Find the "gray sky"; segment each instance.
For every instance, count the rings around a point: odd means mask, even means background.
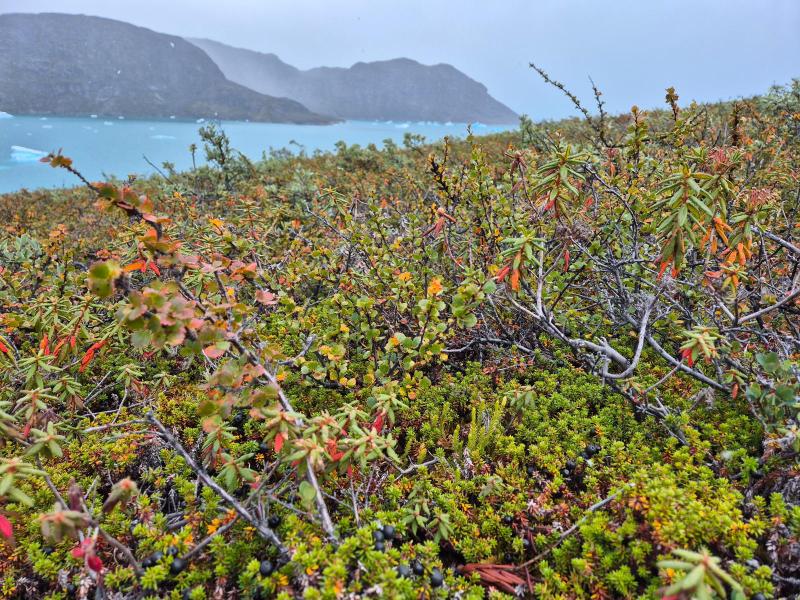
[[[527,65],[534,60],[588,102],[592,98],[588,78],[590,74],[604,93],[609,111],[627,111],[633,103],[645,107],[662,106],[665,87],[675,86],[682,101],[723,99],[762,92],[772,83],[784,83],[800,75],[800,0],[402,0],[98,0],[0,0],[0,12],[30,12],[53,11],[107,16],[175,35],[212,38],[229,44],[277,54],[285,61],[301,68],[324,65],[349,66],[355,62],[406,56],[427,64],[447,61],[488,86],[490,93],[516,111],[541,119],[574,114],[569,104],[556,91],[543,84]]]

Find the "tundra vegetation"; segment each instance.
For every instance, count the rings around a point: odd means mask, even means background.
[[[800,593],[799,365],[800,335],[800,81],[752,99],[682,107],[674,90],[667,90],[666,109],[607,116],[598,91],[592,112],[570,96],[586,118],[535,124],[524,118],[517,132],[430,144],[410,135],[403,146],[339,146],[336,152],[297,156],[277,151],[251,162],[233,150],[223,132],[212,126],[201,131],[209,164],[179,174],[166,164],[160,177],[83,183],[75,189],[10,193],[0,199],[0,593],[2,598],[473,598],[771,598]],[[80,174],[67,149],[46,158],[50,165]]]

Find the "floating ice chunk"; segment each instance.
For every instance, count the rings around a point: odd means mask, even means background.
[[[15,162],[35,162],[48,155],[47,152],[22,146],[12,145],[11,148],[11,159]]]
[[[103,124],[107,126],[113,126],[113,122],[109,121],[104,121]]]
[[[200,118],[196,120],[196,124],[197,123],[199,124],[205,122],[205,120],[204,118]]]
[[[171,48],[175,48],[175,44],[174,42],[170,42],[170,44]]]
[[[10,114],[3,111],[0,111],[0,119],[8,119],[13,118],[13,115]]]
[[[172,140],[176,139],[175,136],[168,135],[162,134],[151,135],[151,139],[160,140]]]
[[[410,127],[410,123],[406,122],[407,123],[402,123],[395,125],[396,128],[405,129]]]

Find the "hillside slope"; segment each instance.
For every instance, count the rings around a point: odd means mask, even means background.
[[[190,39],[189,41],[205,51],[229,79],[262,93],[291,98],[318,112],[348,119],[381,120],[420,120],[497,123],[515,123],[518,117],[516,113],[489,95],[487,88],[450,65],[442,64],[428,66],[406,58],[355,64],[349,68],[320,67],[303,71],[283,62],[278,56],[232,47],[212,40]]]
[[[38,114],[72,116],[92,114],[133,117],[175,117],[184,118],[211,117],[279,122],[324,123],[330,119],[313,113],[296,101],[263,95],[226,79],[222,72],[204,52],[181,38],[163,34],[115,20],[79,15],[45,13],[41,14],[0,14],[0,109],[13,114]]]

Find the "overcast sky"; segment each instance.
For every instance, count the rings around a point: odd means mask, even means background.
[[[786,83],[800,74],[800,0],[299,0],[0,0],[0,12],[32,12],[53,11],[107,16],[175,35],[210,38],[233,45],[278,54],[282,59],[303,69],[318,66],[349,66],[355,62],[406,56],[427,64],[448,62],[486,85],[491,94],[515,110],[541,120],[572,114],[570,106],[556,91],[543,84],[527,65],[533,60],[588,101],[591,97],[588,75],[596,81],[612,111],[627,111],[633,103],[645,107],[661,106],[666,86],[675,85],[682,101],[724,99],[762,92],[773,83]]]

